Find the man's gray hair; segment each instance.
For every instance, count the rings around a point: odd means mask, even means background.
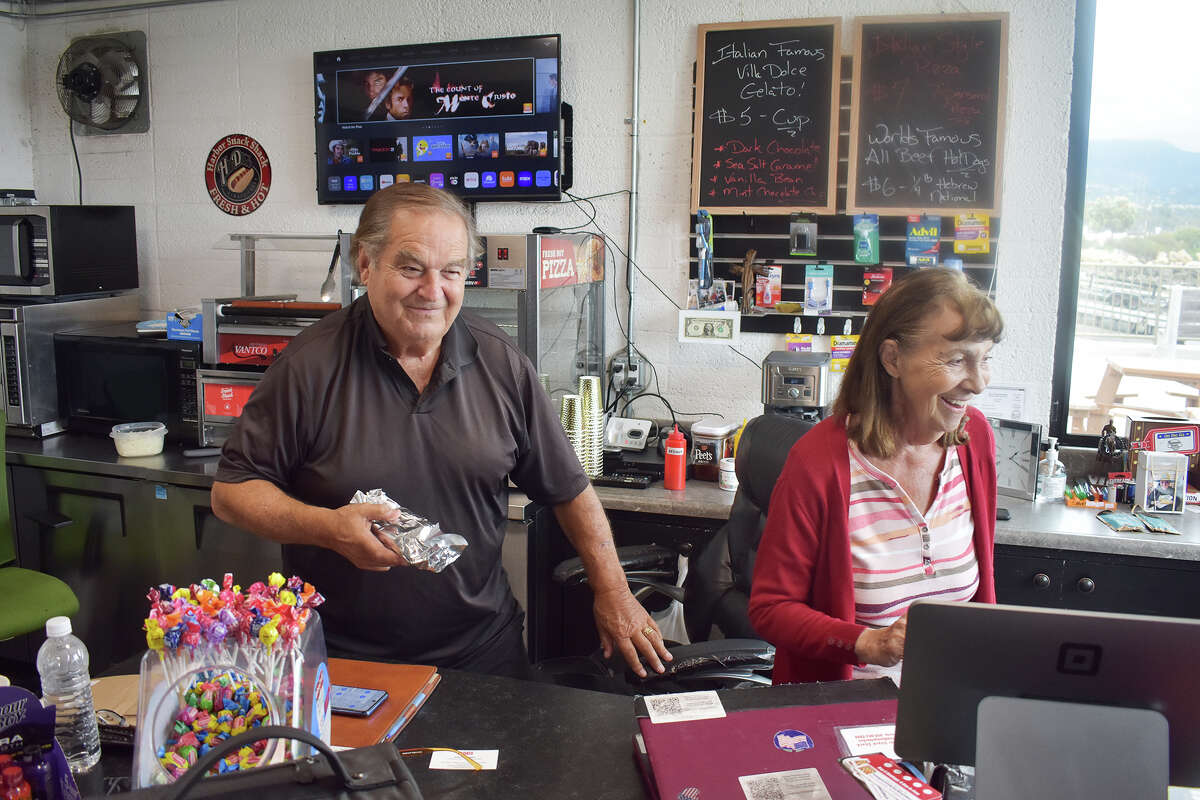
[[[468,239],[468,257],[472,264],[481,250],[474,218],[463,202],[451,193],[420,183],[398,183],[374,193],[363,208],[357,228],[352,238],[351,253],[352,261],[357,265],[359,254],[363,252],[372,263],[386,243],[394,216],[400,211],[438,211],[459,217],[464,224]]]

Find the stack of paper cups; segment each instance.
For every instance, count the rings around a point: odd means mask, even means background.
[[[586,375],[579,378],[579,395],[581,399],[582,419],[582,430],[578,452],[586,473],[592,478],[603,474],[603,456],[605,417],[600,392],[600,378],[596,376]]]
[[[562,396],[561,415],[561,422],[568,439],[577,455],[581,452],[579,442],[583,426],[582,417],[582,408],[579,395],[575,394],[566,394]]]

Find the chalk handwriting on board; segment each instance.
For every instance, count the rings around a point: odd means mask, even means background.
[[[755,208],[824,208],[831,205],[831,143],[830,111],[833,79],[839,70],[838,26],[830,21],[794,26],[789,21],[729,27],[701,26],[701,51],[694,174],[693,205],[712,209]]]
[[[851,172],[852,207],[863,209],[993,209],[998,203],[997,163],[1003,146],[1000,140],[1007,19],[996,15],[965,15],[953,18],[862,22],[859,43]]]

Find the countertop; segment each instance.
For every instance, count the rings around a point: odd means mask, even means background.
[[[1061,503],[1037,503],[1001,496],[998,505],[1010,509],[1012,520],[997,523],[996,544],[1195,561],[1200,561],[1200,512],[1190,510],[1181,515],[1164,515],[1183,535],[1112,532],[1095,518],[1096,510],[1068,507]],[[139,458],[120,458],[108,437],[67,433],[41,440],[6,436],[6,461],[12,464],[167,483],[209,489],[216,471],[218,457],[184,458],[181,445],[168,442],[163,454]],[[715,483],[690,480],[683,491],[668,491],[659,484],[646,489],[596,488],[604,508],[609,511],[668,515],[704,519],[727,519],[735,493],[720,489]],[[515,490],[510,495],[509,520],[525,520],[529,501]]]
[[[1183,514],[1158,514],[1182,534],[1128,533],[1112,531],[1095,518],[1098,510],[1068,506],[1060,502],[1037,503],[1000,496],[998,506],[1010,509],[1011,521],[997,521],[996,544],[1104,553],[1152,558],[1161,558],[1200,561],[1200,511],[1188,510]],[[1127,506],[1118,506],[1120,510],[1129,510]]]

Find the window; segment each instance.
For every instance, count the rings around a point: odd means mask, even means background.
[[[1200,151],[1200,108],[1192,100],[1200,94],[1200,74],[1194,69],[1195,32],[1200,26],[1200,5],[1190,0],[1078,0],[1058,341],[1056,345],[1051,431],[1067,444],[1091,444],[1109,418],[1124,435],[1128,418],[1147,415],[1178,416],[1200,421]]]

